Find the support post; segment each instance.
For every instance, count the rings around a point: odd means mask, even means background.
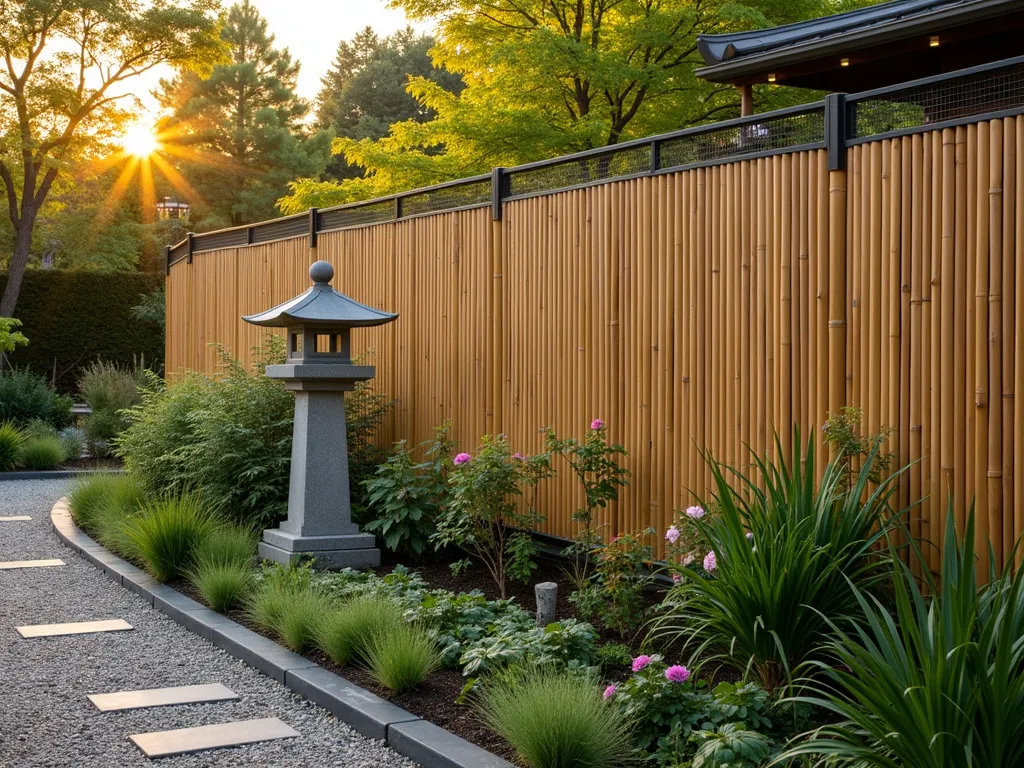
[[[497,221],[501,220],[502,216],[502,201],[504,197],[504,187],[506,179],[504,174],[505,168],[500,167],[492,168],[492,220]]]
[[[749,116],[754,114],[754,109],[752,91],[752,85],[748,83],[740,85],[738,87],[741,97],[741,117]]]
[[[829,363],[828,372],[828,414],[834,417],[847,402],[846,358],[847,354],[847,254],[846,250],[847,184],[847,170],[830,170],[829,175],[829,312],[828,335]],[[830,451],[832,460],[836,458],[834,447]]]
[[[194,246],[194,242],[195,236],[193,232],[188,232],[186,236],[187,242],[187,263],[190,264],[193,262]]]

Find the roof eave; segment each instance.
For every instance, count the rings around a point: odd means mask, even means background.
[[[911,18],[898,19],[862,29],[794,44],[781,48],[743,56],[695,70],[697,76],[708,81],[728,83],[744,77],[820,58],[826,52],[833,56],[913,36],[937,31],[936,27],[949,29],[948,22],[952,16],[959,23],[969,23],[1000,15],[1007,8],[1018,8],[1021,0],[983,0],[972,6],[954,6],[937,10]]]

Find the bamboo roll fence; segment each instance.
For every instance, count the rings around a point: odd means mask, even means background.
[[[897,497],[910,512],[910,534],[935,542],[941,537],[947,498],[952,493],[958,526],[976,499],[980,565],[988,567],[987,539],[1001,561],[1024,530],[1024,422],[1014,396],[1024,386],[1023,329],[1014,304],[1024,285],[1024,115],[857,144],[846,149],[846,170],[829,170],[826,150],[794,151],[504,201],[502,218],[494,222],[487,206],[320,233],[312,250],[306,238],[202,252],[171,267],[167,279],[167,371],[172,376],[186,369],[214,371],[216,342],[246,362],[259,332],[238,318],[288,299],[306,287],[306,266],[317,257],[334,264],[336,288],[365,303],[400,313],[399,322],[354,334],[354,344],[378,369],[376,387],[399,401],[380,439],[419,442],[449,418],[461,448],[472,451],[482,434],[504,432],[520,452],[542,450],[545,428],[582,437],[595,417],[607,422],[611,438],[628,448],[632,482],[599,521],[611,535],[653,527],[662,534],[679,510],[710,494],[702,451],[742,468],[752,451],[770,453],[775,429],[789,449],[792,423],[814,436],[829,415],[848,403],[863,408],[866,432],[887,432],[885,446],[907,470]],[[555,480],[544,482],[538,497],[544,532],[567,538],[583,495],[565,466]],[[939,565],[936,551],[926,548],[932,570]]]

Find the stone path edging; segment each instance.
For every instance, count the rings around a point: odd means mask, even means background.
[[[66,498],[62,498],[51,509],[50,518],[55,531],[64,544],[83,556],[117,583],[141,596],[155,608],[223,650],[281,683],[294,692],[321,706],[363,735],[384,741],[390,748],[426,768],[515,768],[511,763],[397,706],[304,658],[155,580],[142,570],[112,554],[76,526],[72,519]]]
[[[105,473],[123,473],[124,469],[74,469],[70,470],[14,471],[0,472],[0,482],[22,480],[49,480],[73,478],[90,474]]]

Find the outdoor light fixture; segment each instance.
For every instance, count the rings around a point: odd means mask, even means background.
[[[931,36],[929,40],[929,47],[939,47],[940,43],[940,39],[939,36]]]
[[[767,79],[768,83],[772,83],[776,82],[776,76],[773,72],[772,74],[768,74]]]
[[[847,58],[842,58],[840,61],[840,66],[843,67],[848,67],[850,63],[849,59]]]

